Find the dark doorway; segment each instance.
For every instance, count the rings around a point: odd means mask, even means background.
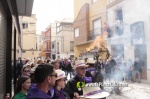
[[[53,61],[54,60],[56,59],[56,55],[54,53],[52,56]]]
[[[147,49],[145,44],[137,44],[139,45],[134,45],[134,51],[135,55],[134,53],[135,58],[137,58],[141,61],[144,68],[144,72],[141,73],[141,79],[145,79],[146,81],[147,77]]]

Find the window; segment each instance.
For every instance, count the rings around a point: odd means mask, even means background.
[[[57,27],[57,32],[61,31],[60,30],[60,27]]]
[[[75,31],[75,37],[78,37],[79,35],[79,28],[76,28]]]
[[[92,0],[92,3],[94,3],[98,0]]]
[[[45,41],[44,46],[45,51],[47,48],[47,43]]]
[[[116,16],[116,20],[118,20],[123,21],[123,17],[122,8],[118,9],[115,11]]]
[[[102,20],[98,19],[94,21],[93,24],[93,30],[94,28],[93,32],[95,33],[93,33],[96,37],[96,35],[100,35],[101,33],[101,21]]]
[[[59,54],[59,43],[57,43],[57,54]]]
[[[28,23],[22,23],[22,27],[23,29],[28,28]]]
[[[122,8],[120,8],[116,10],[115,11],[116,18],[115,23],[115,30],[117,31],[115,31],[117,35],[123,35],[124,28],[123,25],[123,17]]]
[[[74,41],[70,41],[70,52],[74,52]]]
[[[51,48],[51,42],[49,40],[49,51]]]
[[[53,50],[55,46],[53,42],[52,44],[52,48]]]

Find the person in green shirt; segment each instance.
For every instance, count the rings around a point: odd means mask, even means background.
[[[18,79],[16,88],[15,93],[13,99],[24,99],[25,97],[26,96],[31,84],[31,79],[27,76],[20,76],[22,77],[18,77],[20,78]]]

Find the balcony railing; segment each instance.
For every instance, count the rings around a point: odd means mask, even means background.
[[[122,36],[124,33],[124,28],[125,26],[123,24],[118,26],[115,25],[109,28],[107,28],[108,38],[114,37],[117,36]]]
[[[89,31],[88,41],[93,40],[97,37],[95,36],[100,36],[103,32],[105,29],[103,28],[97,28]]]

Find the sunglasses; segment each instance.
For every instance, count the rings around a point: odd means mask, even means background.
[[[30,72],[30,70],[24,70],[24,72]]]
[[[48,75],[51,76],[55,76],[57,79],[57,73],[54,75]]]
[[[80,70],[86,70],[88,68],[84,67],[86,68],[82,67],[84,68],[80,68]]]

